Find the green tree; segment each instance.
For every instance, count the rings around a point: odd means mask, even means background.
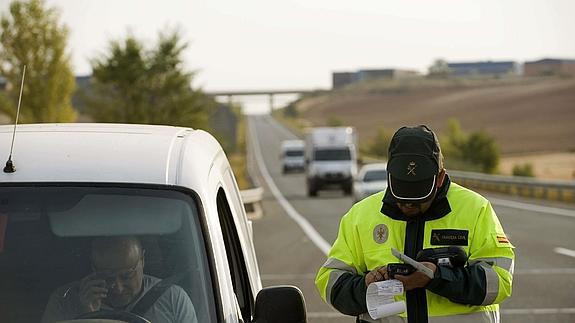
[[[531,163],[524,163],[526,164],[522,164],[514,165],[512,171],[512,175],[515,176],[533,177],[535,176],[533,166]]]
[[[194,73],[184,70],[182,55],[188,44],[181,42],[179,33],[175,31],[167,34],[160,34],[158,44],[152,49],[145,49],[141,42],[132,36],[128,36],[124,41],[110,41],[109,53],[92,60],[93,76],[90,94],[85,97],[88,112],[96,121],[106,122],[138,123],[175,125],[199,128],[207,127],[208,111],[216,106],[215,101],[207,96],[202,92],[191,88]]]
[[[448,122],[448,128],[441,144],[443,153],[446,157],[446,163],[450,168],[452,167],[464,170],[469,170],[473,171],[478,170],[488,173],[494,173],[497,169],[499,161],[499,149],[494,138],[484,131],[476,131],[469,134],[465,133],[461,128],[459,121],[451,118]]]
[[[330,127],[340,127],[344,125],[344,123],[339,117],[335,116],[329,116],[327,122],[327,126]]]
[[[292,102],[283,109],[283,114],[285,117],[292,118],[297,118],[299,114],[297,108],[297,104],[299,101],[300,100],[295,100],[297,101]]]
[[[428,76],[434,78],[448,78],[450,73],[450,68],[449,70],[448,63],[443,59],[436,59],[428,69]]]
[[[452,158],[461,159],[463,158],[463,154],[464,148],[467,142],[467,135],[462,131],[461,126],[458,120],[454,118],[451,118],[448,120],[447,131],[442,139],[443,139],[441,145],[444,155],[448,156]]]
[[[76,114],[71,103],[71,99],[75,86],[75,80],[70,66],[69,57],[66,51],[68,29],[59,23],[59,14],[54,8],[46,8],[43,0],[32,0],[30,1],[15,1],[10,4],[8,16],[3,14],[0,20],[0,74],[6,78],[8,85],[4,99],[0,100],[0,109],[14,120],[19,95],[23,65],[27,66],[19,121],[23,123],[42,122],[70,122],[76,120]]]
[[[371,142],[368,149],[369,154],[379,157],[388,158],[388,150],[391,139],[393,135],[391,132],[387,131],[384,127],[380,127]]]
[[[494,173],[497,169],[499,161],[499,149],[493,137],[484,131],[479,130],[470,134],[465,147],[463,155],[465,160],[481,166],[483,172],[488,173]]]

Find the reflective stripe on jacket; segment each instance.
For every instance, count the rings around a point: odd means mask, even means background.
[[[415,259],[417,252],[424,248],[460,245],[468,255],[468,265],[463,268],[438,267],[435,277],[424,289],[418,289],[399,296],[395,300],[406,300],[407,311],[400,315],[404,318],[409,315],[409,322],[453,322],[454,319],[467,322],[499,322],[499,303],[511,295],[512,279],[514,264],[514,248],[507,239],[502,227],[489,202],[479,194],[453,183],[447,177],[429,211],[417,218],[407,219],[402,215],[388,195],[381,192],[356,203],[341,219],[338,236],[328,255],[328,259],[318,272],[315,282],[322,298],[342,313],[357,316],[364,314],[360,319],[374,323],[366,314],[364,275],[375,268],[400,261],[391,254],[392,247]],[[397,317],[377,321],[386,322],[405,321]]]

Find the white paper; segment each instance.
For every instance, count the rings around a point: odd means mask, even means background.
[[[397,258],[408,264],[409,264],[416,268],[416,270],[422,272],[431,279],[435,278],[434,277],[434,273],[431,269],[407,256],[404,254],[393,248],[391,248],[392,252],[393,255]]]
[[[406,310],[406,306],[404,301],[395,301],[394,296],[402,294],[404,293],[403,284],[398,280],[389,280],[372,283],[368,286],[366,296],[366,301],[369,314],[372,319],[376,320],[383,317],[400,314]]]

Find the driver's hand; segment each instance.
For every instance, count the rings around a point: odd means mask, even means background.
[[[86,313],[100,310],[102,300],[106,298],[108,291],[105,280],[98,278],[96,273],[92,273],[80,281],[79,294],[79,298],[80,308],[82,313]]]

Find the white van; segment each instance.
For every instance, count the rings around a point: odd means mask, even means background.
[[[345,195],[351,195],[353,185],[353,181],[357,173],[357,137],[354,128],[350,127],[316,127],[308,130],[306,134],[305,141],[306,179],[308,196],[316,196],[319,190],[334,187],[342,189]]]
[[[59,286],[81,279],[94,270],[90,260],[90,244],[93,237],[134,235],[139,238],[145,250],[144,273],[170,282],[182,288],[191,300],[199,322],[288,322],[305,322],[305,304],[301,292],[295,287],[283,286],[262,289],[252,237],[251,223],[247,220],[235,179],[225,154],[216,140],[207,132],[180,127],[112,124],[38,124],[17,126],[12,158],[14,169],[7,167],[0,174],[0,322],[40,322],[50,294]],[[98,311],[78,318],[111,319],[142,323],[147,322],[147,318],[122,311]],[[8,160],[14,126],[0,126],[0,159]]]
[[[305,167],[305,163],[304,150],[305,145],[304,141],[300,140],[286,140],[281,142],[281,148],[280,157],[282,161],[282,173],[286,173],[293,170],[299,171],[303,171]]]

